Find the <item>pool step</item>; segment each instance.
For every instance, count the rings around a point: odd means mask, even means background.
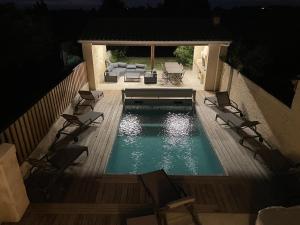
[[[177,176],[179,175],[174,176],[170,175],[169,177],[176,183],[176,182],[181,183],[181,182],[188,183],[217,183],[221,182],[224,183],[228,183],[235,184],[233,183],[241,184],[245,179],[237,177],[221,176]],[[138,183],[139,179],[137,175],[111,175],[107,174],[97,178],[97,182],[108,183]]]

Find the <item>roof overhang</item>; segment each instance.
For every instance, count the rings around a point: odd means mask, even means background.
[[[78,42],[83,44],[84,43],[90,43],[93,45],[99,45],[120,46],[193,46],[213,44],[219,44],[225,46],[229,46],[231,43],[231,41],[221,41],[223,40],[218,41],[214,40],[214,41],[167,41],[141,41],[133,40],[135,41],[127,40],[79,40]]]

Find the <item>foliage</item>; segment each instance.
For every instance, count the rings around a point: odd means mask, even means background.
[[[191,66],[193,63],[193,50],[194,50],[193,46],[180,46],[178,47],[177,47],[173,54],[177,58],[178,62],[186,66]]]
[[[111,57],[110,61],[113,62],[121,61],[122,59],[126,57],[127,48],[125,47],[121,48],[115,49],[111,51]]]

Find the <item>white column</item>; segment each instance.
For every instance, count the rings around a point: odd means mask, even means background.
[[[104,45],[93,45],[92,47],[93,65],[95,80],[96,84],[96,88],[100,89],[99,88],[99,85],[104,82],[104,73],[106,69],[106,63],[105,65],[106,57],[106,46]]]
[[[219,62],[219,58],[220,54],[221,46],[220,44],[209,44],[209,49],[207,66],[206,77],[204,86],[204,90],[210,91],[214,91],[217,90],[218,86],[217,85],[219,81],[218,80]]]
[[[16,150],[14,145],[5,143],[0,145],[0,222],[16,222],[20,221],[29,204],[29,201],[27,196],[25,187],[19,166],[16,156]]]
[[[92,44],[90,43],[82,43],[82,47],[83,57],[86,63],[87,71],[87,75],[89,85],[89,89],[92,90],[96,90],[96,83],[94,71],[93,54],[92,48]]]

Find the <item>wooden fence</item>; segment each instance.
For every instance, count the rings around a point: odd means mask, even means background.
[[[76,95],[79,89],[87,82],[86,67],[85,62],[84,62],[75,67],[72,73],[36,103],[24,114],[20,117],[0,134],[0,143],[10,143],[15,144],[17,153],[18,161],[20,165],[33,151],[48,132],[50,128],[71,102]]]

